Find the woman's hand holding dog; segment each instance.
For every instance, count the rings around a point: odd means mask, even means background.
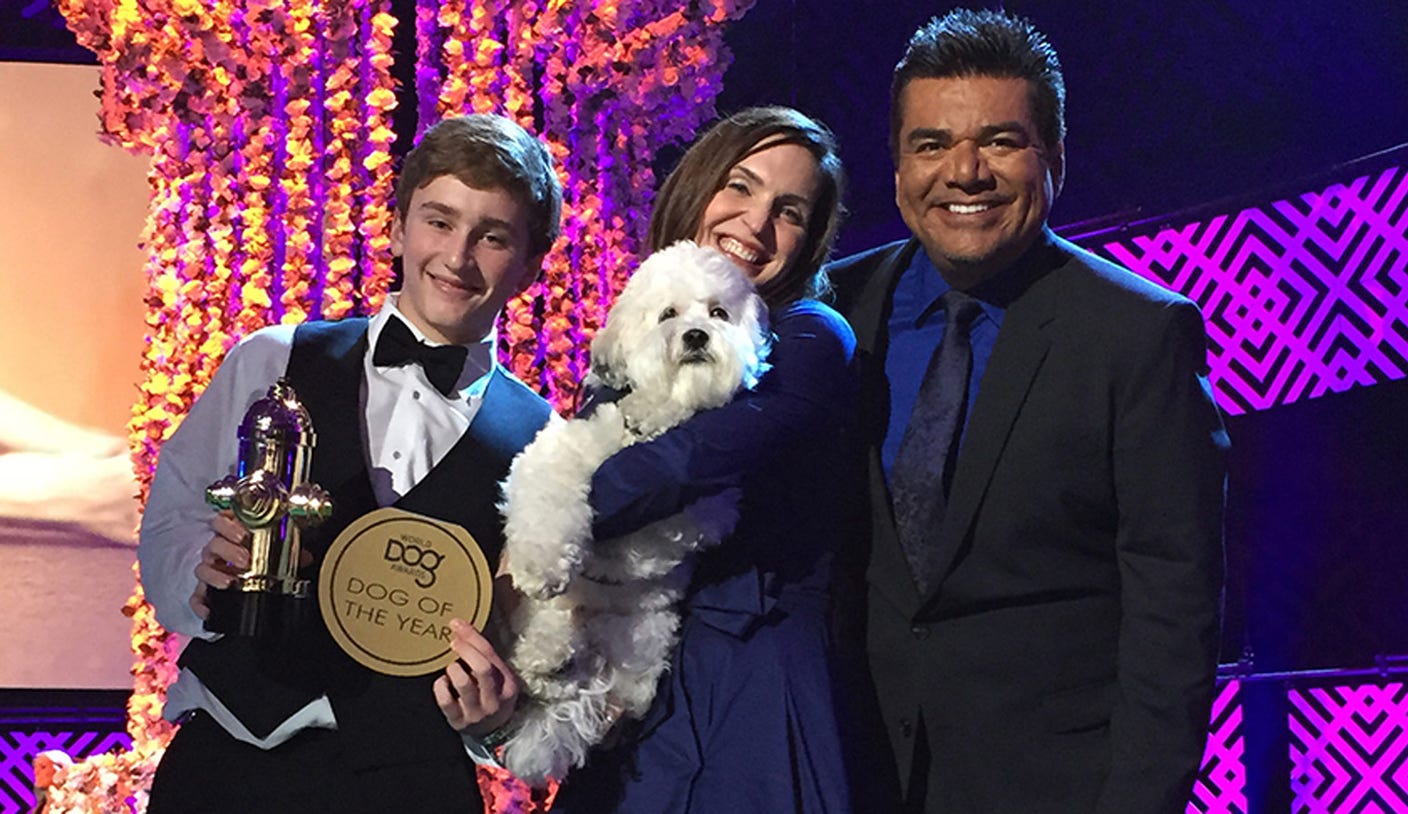
[[[452,645],[458,657],[434,683],[434,692],[437,703],[450,726],[473,737],[481,737],[503,727],[511,718],[516,708],[519,689],[517,677],[499,656],[491,643],[467,621],[453,618],[450,623],[452,634]]]

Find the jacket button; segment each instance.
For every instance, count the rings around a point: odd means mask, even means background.
[[[918,640],[923,640],[928,638],[930,634],[930,629],[926,626],[920,625],[916,625],[911,628],[911,632],[914,638]]]
[[[910,719],[905,718],[900,720],[900,727],[902,736],[906,738],[912,737],[913,733],[913,725]]]

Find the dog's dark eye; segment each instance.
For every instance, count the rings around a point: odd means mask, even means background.
[[[664,322],[677,316],[677,310],[673,307],[668,307],[660,313],[658,320],[660,322]]]
[[[728,321],[729,317],[729,314],[727,310],[720,306],[715,306],[711,308],[709,313],[711,318]]]

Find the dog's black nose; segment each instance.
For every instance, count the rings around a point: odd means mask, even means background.
[[[687,330],[681,337],[687,350],[697,350],[702,349],[707,346],[709,339],[708,333],[704,330],[695,328]]]

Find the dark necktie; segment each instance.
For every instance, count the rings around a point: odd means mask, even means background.
[[[464,346],[456,345],[432,346],[417,340],[410,330],[400,319],[393,316],[387,320],[378,338],[373,357],[373,364],[382,367],[398,367],[412,362],[420,364],[426,376],[434,387],[443,395],[448,396],[452,393],[462,371],[468,352]]]
[[[939,298],[945,313],[944,336],[930,360],[891,472],[891,493],[898,534],[921,596],[926,596],[941,578],[937,535],[944,515],[967,404],[972,355],[969,330],[982,308],[974,298],[952,289]]]

